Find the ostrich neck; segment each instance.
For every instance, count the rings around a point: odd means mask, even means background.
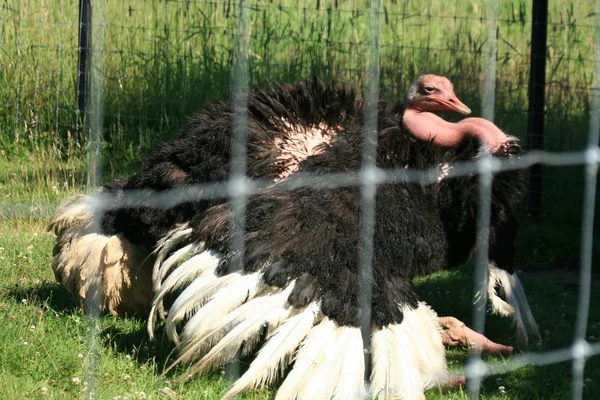
[[[426,141],[431,140],[435,143],[445,147],[453,146],[458,144],[466,137],[475,137],[481,140],[481,142],[493,151],[506,142],[507,140],[506,136],[496,125],[489,121],[481,118],[467,118],[457,123],[451,123],[430,112],[423,112],[412,109],[407,109],[404,114],[403,123],[408,130],[416,137]]]

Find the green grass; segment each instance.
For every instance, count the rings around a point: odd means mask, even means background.
[[[523,283],[534,314],[539,325],[542,338],[541,344],[532,346],[531,351],[546,351],[568,346],[573,339],[573,328],[576,317],[577,289],[544,279],[540,274],[537,279],[523,278]],[[503,398],[520,399],[561,399],[570,398],[571,382],[571,363],[562,363],[544,367],[528,366],[507,374],[493,376],[485,380],[482,392],[485,399]],[[471,319],[471,302],[473,290],[471,268],[467,266],[460,269],[440,273],[416,282],[420,295],[441,315],[452,315],[468,323]],[[489,339],[505,344],[514,332],[506,320],[495,316],[487,316],[486,331]],[[596,357],[590,360],[586,367],[586,385],[583,397],[593,399],[599,395],[600,358]],[[468,353],[458,350],[450,350],[448,354],[450,368],[463,368]],[[594,342],[600,331],[598,320],[600,314],[595,309],[590,316],[588,334]],[[503,364],[505,359],[488,355],[483,358],[500,368]],[[464,398],[462,394],[454,392],[450,394],[445,394],[439,398]],[[597,294],[591,300],[592,310],[600,299]],[[506,391],[504,395],[500,393],[499,386],[504,386]],[[432,394],[431,398],[437,398]]]
[[[0,228],[0,278],[3,283],[0,289],[0,321],[3,327],[0,331],[0,363],[2,370],[0,381],[0,391],[14,399],[48,398],[61,399],[79,398],[82,393],[96,381],[98,399],[112,399],[116,396],[127,396],[131,399],[142,398],[141,391],[151,398],[160,398],[156,392],[170,386],[183,398],[218,399],[228,387],[227,378],[218,371],[211,375],[180,385],[173,383],[182,376],[182,368],[164,377],[160,375],[173,353],[173,346],[163,339],[150,343],[146,334],[145,321],[133,318],[102,317],[100,327],[93,323],[73,301],[69,293],[54,282],[49,266],[53,236],[45,231],[43,223],[26,221],[6,224]],[[242,397],[248,399],[264,399],[269,397],[270,390],[263,389],[258,393],[252,393]],[[92,339],[94,333],[98,334],[96,346]],[[86,373],[88,364],[94,373]]]
[[[127,396],[131,399],[140,398],[142,392],[149,398],[161,398],[157,392],[168,386],[183,398],[218,399],[230,385],[226,376],[219,372],[187,382],[180,382],[185,370],[181,368],[164,376],[160,375],[174,355],[173,346],[158,332],[158,342],[148,342],[144,321],[133,318],[102,317],[100,326],[93,325],[75,304],[66,290],[55,283],[49,266],[53,236],[45,231],[43,221],[8,222],[0,227],[0,312],[0,363],[2,370],[0,386],[1,393],[11,393],[10,399],[54,398],[59,399],[78,398],[89,387],[96,386],[98,399],[110,399]],[[544,280],[523,279],[542,334],[542,343],[535,351],[556,349],[569,345],[573,337],[573,327],[576,316],[577,291],[560,284]],[[571,388],[571,363],[562,363],[543,367],[528,366],[513,372],[485,379],[482,391],[484,399],[568,399]],[[471,314],[472,276],[469,266],[458,270],[440,273],[416,282],[420,295],[429,302],[440,315],[452,315],[468,322]],[[585,398],[593,399],[600,395],[600,357],[587,361]],[[497,317],[488,317],[487,334],[493,340],[509,344],[513,333],[508,321]],[[600,337],[599,294],[592,297],[588,338]],[[451,372],[462,373],[469,353],[463,349],[448,350],[448,359]],[[447,389],[441,392],[434,390],[428,392],[427,399],[468,399],[463,389]],[[273,391],[264,389],[257,393],[251,393],[242,398],[253,399],[269,399]],[[502,367],[505,360],[496,356],[485,356],[486,360]],[[98,343],[89,345],[93,332],[98,332]],[[87,365],[92,365],[93,374],[86,374]],[[99,364],[88,364],[99,358]]]
[[[207,102],[229,94],[238,11],[235,1],[105,1],[104,19],[99,7],[94,15],[95,31],[104,34],[95,41],[102,48],[100,81],[104,86],[104,139],[112,145],[119,141],[138,142],[143,135],[161,136],[180,126],[182,119]],[[0,27],[0,104],[4,105],[0,118],[0,127],[7,133],[26,137],[29,129],[36,136],[47,131],[65,139],[68,131],[75,134],[76,111],[78,1],[13,0],[1,3],[0,18],[4,22]],[[293,81],[314,73],[358,83],[363,81],[371,29],[367,1],[320,2],[311,0],[272,2],[265,0],[249,1],[249,80],[251,84],[263,84],[274,80]],[[383,1],[379,38],[381,86],[382,95],[401,98],[416,74],[434,72],[452,77],[456,83],[457,91],[477,114],[480,101],[487,37],[487,7],[468,0],[448,2],[434,0],[425,2]],[[551,150],[580,148],[585,142],[589,93],[593,77],[593,38],[595,22],[591,1],[573,0],[567,4],[552,3],[549,11],[547,85],[548,137],[547,148]],[[531,27],[531,2],[523,0],[501,1],[498,12],[497,119],[500,125],[514,134],[525,137]]]
[[[78,0],[9,0],[0,3],[0,248],[0,321],[0,393],[11,393],[10,398],[78,398],[85,386],[84,366],[97,354],[86,348],[90,328],[82,311],[73,304],[65,290],[54,284],[49,265],[53,237],[44,232],[44,225],[58,203],[70,195],[89,191],[87,154],[90,149],[76,112]],[[100,80],[103,90],[101,130],[102,180],[106,182],[136,171],[144,154],[178,130],[184,119],[210,100],[229,97],[238,9],[235,1],[105,1],[105,20],[96,11],[96,33],[102,24],[102,55]],[[362,85],[371,30],[365,0],[329,2],[309,0],[280,1],[251,0],[248,83],[261,86],[273,81],[293,81],[315,74]],[[479,115],[486,39],[486,8],[471,0],[416,2],[384,1],[380,27],[380,87],[382,97],[401,98],[417,73],[432,72],[450,76],[461,99]],[[546,123],[545,149],[553,151],[582,150],[588,130],[595,18],[590,0],[574,0],[568,3],[551,2],[549,10]],[[173,346],[163,340],[148,344],[142,320],[102,318],[97,381],[99,398],[159,396],[156,391],[168,385],[184,398],[212,398],[219,398],[228,384],[220,373],[179,385],[180,369],[164,377],[159,375],[172,356]],[[522,215],[517,263],[525,269],[578,268],[581,220],[582,168],[545,167],[543,213],[537,221]],[[531,20],[531,1],[510,0],[499,5],[496,124],[526,141]],[[543,333],[542,351],[567,346],[572,340],[577,292],[570,286],[529,279],[525,283]],[[570,363],[540,368],[528,367],[500,377],[489,378],[483,386],[483,398],[558,399],[570,397]],[[468,267],[418,282],[419,290],[436,310],[470,321],[471,276]],[[587,363],[585,396],[590,399],[599,397],[600,367],[597,357]],[[503,320],[489,318],[489,335],[500,342],[508,342],[512,332]],[[597,293],[592,300],[589,335],[600,337],[600,319]],[[463,349],[448,352],[451,369],[460,371],[468,354]],[[428,398],[466,399],[463,391],[428,392]],[[247,395],[247,398],[268,399],[270,391]],[[596,237],[594,258],[598,260],[600,243]]]

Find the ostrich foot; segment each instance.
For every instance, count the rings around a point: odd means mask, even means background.
[[[442,333],[443,344],[450,346],[459,346],[457,345],[467,346],[482,352],[501,354],[509,354],[513,352],[513,347],[499,344],[492,341],[483,335],[472,330],[459,320],[453,317],[439,317],[438,321],[443,330]]]

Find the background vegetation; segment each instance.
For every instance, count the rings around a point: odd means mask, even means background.
[[[49,265],[52,239],[42,228],[58,202],[72,194],[87,191],[88,146],[77,111],[78,0],[0,0],[0,282],[0,318],[6,328],[0,332],[1,363],[4,378],[0,378],[0,390],[24,398],[77,396],[82,387],[71,382],[82,370],[86,325],[83,313],[68,301],[64,290],[44,281],[52,280]],[[157,143],[170,137],[194,111],[213,99],[229,97],[238,9],[236,0],[170,0],[104,0],[104,19],[97,9],[94,29],[104,34],[95,41],[94,56],[101,60],[101,68],[95,71],[102,84],[102,174],[104,182],[135,172],[143,155]],[[370,27],[366,1],[253,0],[249,2],[250,33],[249,78],[251,85],[266,85],[276,81],[294,81],[315,74],[362,85]],[[450,76],[461,99],[480,115],[488,23],[486,3],[473,0],[425,1],[383,0],[380,30],[380,85],[382,98],[402,99],[409,84],[419,73],[432,72]],[[567,2],[550,1],[548,35],[546,126],[545,147],[551,151],[581,150],[586,145],[593,71],[593,43],[596,21],[590,0],[574,0]],[[576,275],[579,259],[583,167],[544,167],[544,206],[540,219],[532,220],[522,213],[518,263],[526,270],[569,267]],[[168,343],[146,344],[141,320],[105,318],[102,323],[101,397],[153,395],[173,377],[157,377],[172,349]],[[531,22],[531,3],[524,0],[500,1],[497,21],[496,124],[526,142]],[[543,350],[566,345],[571,341],[577,287],[542,283],[527,281],[544,334]],[[511,384],[498,384],[494,378],[485,383],[485,398],[564,398],[570,390],[569,364],[544,368],[528,368],[500,379]],[[470,277],[468,268],[420,283],[423,291],[435,293],[431,302],[444,312],[445,296],[452,296],[452,314],[469,320]],[[216,397],[226,386],[221,375],[176,388],[185,397]],[[592,359],[586,371],[586,395],[598,394],[598,362]],[[503,342],[510,334],[503,323],[492,319],[490,330]],[[451,352],[453,367],[461,367],[466,351]],[[590,337],[597,327],[598,315],[592,312]],[[454,392],[442,395],[463,398],[465,394]],[[596,238],[595,261],[600,253]],[[467,290],[457,294],[457,285]]]

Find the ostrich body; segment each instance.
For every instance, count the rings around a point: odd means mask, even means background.
[[[165,319],[166,335],[180,347],[179,362],[195,362],[190,368],[192,376],[255,349],[261,338],[267,337],[251,366],[224,397],[274,381],[294,359],[293,367],[279,388],[277,398],[363,398],[368,394],[363,379],[365,368],[360,322],[364,307],[358,301],[358,276],[360,188],[277,190],[278,186],[296,172],[319,174],[360,170],[363,135],[363,101],[357,93],[343,86],[326,85],[317,80],[251,92],[248,97],[248,177],[272,178],[273,185],[248,198],[243,254],[236,246],[231,206],[225,199],[191,201],[166,209],[155,205],[150,191],[135,204],[97,214],[91,197],[81,196],[61,205],[50,225],[57,235],[53,263],[56,277],[80,299],[96,296],[105,310],[115,314],[127,312],[149,313],[150,336],[158,317]],[[373,244],[372,331],[372,369],[369,392],[379,398],[422,399],[424,390],[448,382],[443,343],[455,341],[453,334],[442,336],[436,313],[418,298],[409,280],[464,263],[475,250],[478,191],[476,175],[442,178],[435,184],[404,183],[384,184],[377,187]],[[404,113],[385,102],[379,103],[376,165],[383,169],[427,169],[478,158],[485,151],[499,157],[519,156],[519,146],[488,121],[473,118],[451,125],[429,111],[449,109],[466,114],[470,110],[456,98],[448,79],[424,74],[411,88]],[[145,160],[141,173],[104,188],[104,195],[116,204],[129,189],[161,191],[228,179],[229,139],[233,111],[230,105],[218,101],[195,116],[179,137],[162,145]],[[537,330],[513,269],[515,224],[511,213],[526,189],[524,171],[500,172],[493,181],[490,238],[489,295],[494,311],[515,317],[521,338]],[[452,328],[451,323],[441,319],[442,325]]]

